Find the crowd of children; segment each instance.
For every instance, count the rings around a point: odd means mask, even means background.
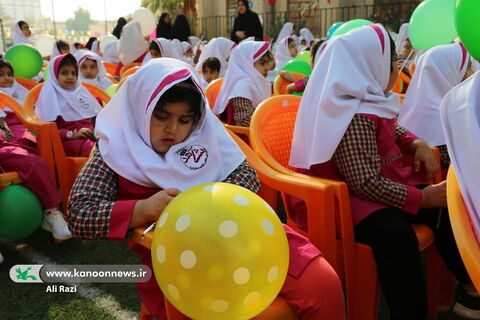
[[[156,220],[169,202],[182,191],[205,182],[229,182],[258,193],[260,182],[255,170],[246,162],[244,154],[224,129],[222,123],[248,127],[257,106],[272,95],[272,84],[267,77],[273,69],[289,82],[287,92],[304,92],[295,122],[289,165],[302,174],[345,182],[348,186],[355,240],[372,248],[381,286],[393,320],[424,320],[427,315],[427,292],[413,223],[427,224],[434,232],[436,245],[443,260],[458,282],[454,313],[463,319],[480,319],[480,298],[461,259],[449,220],[446,195],[446,183],[428,184],[440,169],[430,147],[440,147],[441,167],[445,172],[453,162],[475,230],[480,237],[480,181],[475,174],[479,167],[473,155],[479,140],[479,73],[474,74],[478,64],[460,42],[438,46],[424,52],[413,49],[408,37],[408,24],[402,25],[398,35],[389,33],[381,24],[367,25],[328,40],[316,38],[304,27],[297,38],[294,23],[285,23],[274,44],[251,37],[237,42],[221,37],[211,39],[208,43],[191,36],[187,21],[179,16],[172,28],[169,14],[161,14],[157,28],[157,37],[149,42],[143,37],[139,23],[120,20],[114,34],[119,38],[100,51],[98,40],[92,38],[85,47],[60,40],[55,43],[48,64],[48,74],[35,106],[35,112],[41,120],[55,122],[67,156],[90,157],[74,184],[69,199],[68,225],[59,209],[60,199],[53,179],[43,159],[37,155],[35,138],[9,108],[0,112],[0,169],[19,172],[24,185],[38,196],[45,212],[42,227],[59,239],[74,237],[92,240],[129,240],[132,229]],[[333,269],[309,240],[285,225],[290,251],[289,274],[280,293],[301,320],[347,319],[341,282]],[[136,62],[140,65],[103,108],[81,81],[106,90],[112,83],[104,66],[103,61],[118,63],[114,76],[119,76],[123,66]],[[137,286],[139,293],[148,311],[159,319],[166,318],[162,293],[153,279]],[[22,104],[29,91],[15,81],[13,68],[6,60],[0,60],[0,90]],[[292,73],[279,71],[300,52],[311,51],[312,76],[296,80]],[[181,149],[199,145],[209,153],[193,171],[178,154]],[[308,229],[305,205],[301,199],[290,198],[297,226]],[[402,105],[392,89],[398,80],[400,71],[412,78],[409,86],[404,88],[405,98]],[[214,105],[209,105],[202,90],[219,77],[223,81]],[[28,23],[21,21],[15,26],[16,43],[30,43]],[[151,266],[150,251],[132,242],[130,248],[142,256],[142,263]],[[414,167],[403,166],[402,155],[413,154]]]

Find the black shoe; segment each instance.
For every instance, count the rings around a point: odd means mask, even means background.
[[[454,314],[458,316],[462,319],[480,319],[480,297],[476,297],[471,295],[466,292],[464,288],[460,285],[457,286],[456,298],[455,300],[456,302],[452,310]]]

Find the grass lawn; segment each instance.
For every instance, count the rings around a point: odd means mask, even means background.
[[[128,283],[94,283],[77,285],[78,287],[85,286],[81,292],[73,293],[45,293],[46,284],[21,284],[11,281],[8,274],[11,267],[16,264],[47,264],[44,259],[51,259],[58,264],[137,264],[141,262],[137,255],[129,251],[125,242],[116,242],[86,241],[73,239],[57,244],[53,242],[50,234],[40,229],[31,236],[25,240],[14,242],[0,240],[0,250],[5,258],[4,263],[0,264],[0,319],[7,320],[35,319],[82,320],[132,319],[138,316],[140,301],[134,284]],[[389,320],[387,306],[382,301],[379,320]],[[453,320],[449,313],[441,313],[438,320]]]

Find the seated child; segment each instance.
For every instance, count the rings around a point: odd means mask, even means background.
[[[78,79],[78,69],[77,62],[73,55],[69,54],[58,56],[49,62],[48,68],[49,75],[40,93],[35,110],[40,119],[44,121],[55,121],[57,125],[64,148],[67,156],[88,157],[94,144],[94,139],[93,135],[94,127],[94,119],[101,108],[98,102],[84,86],[83,87]]]
[[[474,290],[458,251],[447,214],[445,182],[420,188],[414,185],[415,178],[413,174],[421,168],[425,168],[425,181],[429,181],[439,170],[430,146],[396,123],[396,118],[401,109],[398,95],[390,92],[398,76],[395,45],[388,33],[382,25],[376,24],[362,27],[330,40],[310,78],[309,86],[305,92],[296,118],[289,164],[300,172],[313,176],[347,182],[349,189],[351,211],[356,241],[368,245],[372,249],[382,290],[390,310],[391,319],[425,320],[427,313],[427,298],[417,237],[411,223],[421,223],[429,225],[435,234],[435,243],[444,262],[455,275],[461,290]],[[480,297],[471,296],[456,300],[468,308],[480,304]],[[415,160],[413,167],[403,165],[402,154],[413,153]],[[297,218],[303,218],[304,212],[297,209]]]
[[[23,105],[25,97],[26,97],[29,91],[21,85],[16,82],[12,65],[6,60],[0,59],[0,91],[9,95],[16,100],[19,104]],[[14,142],[34,153],[36,149],[36,137],[25,127],[21,121],[11,109],[7,107],[4,111],[6,115],[5,120],[14,137]]]
[[[276,51],[275,52],[276,70],[281,70],[285,64],[297,56],[298,52],[297,47],[295,40],[291,37],[286,37],[280,41],[277,45]]]
[[[209,57],[203,62],[202,67],[202,84],[203,88],[207,88],[205,87],[214,80],[218,79],[220,74],[221,64],[219,59],[215,57]]]
[[[270,43],[261,41],[250,41],[242,43],[234,50],[230,59],[229,66],[213,110],[214,113],[221,115],[222,120],[229,124],[248,127],[250,123],[251,117],[256,107],[263,101],[271,96],[271,84],[266,78],[270,69],[275,66],[272,64],[273,56],[270,50]]]
[[[78,66],[80,71],[79,77],[81,81],[89,83],[98,87],[104,90],[113,84],[106,76],[107,72],[99,56],[91,51],[83,50],[79,50],[74,55],[78,62]]]
[[[27,188],[35,194],[38,198],[44,211],[44,215],[41,223],[42,228],[52,233],[55,239],[62,240],[71,238],[71,234],[64,219],[63,215],[59,210],[60,198],[54,182],[47,165],[42,158],[35,154],[35,150],[31,150],[16,142],[17,138],[9,128],[5,120],[6,115],[0,108],[0,169],[6,172],[13,171],[18,172],[23,181],[21,185]]]
[[[228,39],[221,37],[211,39],[201,53],[196,66],[197,71],[201,72],[203,64],[205,60],[211,57],[215,57],[220,61],[221,67],[219,73],[219,77],[224,77],[228,68],[228,62],[232,52],[236,46],[236,43]]]
[[[199,184],[220,181],[236,184],[255,192],[259,190],[260,184],[254,169],[247,164],[243,153],[225,130],[220,122],[206,106],[206,100],[198,84],[199,78],[195,70],[188,64],[169,58],[153,60],[129,78],[97,118],[98,147],[77,178],[69,198],[69,224],[75,237],[100,240],[129,240],[132,228],[144,226],[157,220],[168,203],[182,191]],[[290,305],[300,320],[334,319],[345,320],[344,304],[340,281],[321,254],[307,239],[285,226],[290,248],[290,264],[287,278],[280,294]],[[154,277],[146,283],[138,283],[137,288],[144,304],[150,313],[159,319],[166,319],[163,296]],[[142,256],[142,263],[151,266],[151,251],[132,241],[129,247]],[[200,147],[209,152],[195,160],[179,151]]]
[[[192,64],[193,64],[193,60],[194,56],[192,50],[192,46],[189,42],[183,41],[182,40],[183,56],[185,56],[188,61],[186,61],[187,63]]]
[[[70,52],[70,48],[69,44],[65,41],[61,40],[59,40],[54,43],[54,44],[51,57],[49,58],[52,59],[59,55],[65,54]]]

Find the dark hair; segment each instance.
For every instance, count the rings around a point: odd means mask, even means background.
[[[77,61],[73,55],[71,54],[65,54],[65,56],[60,63],[56,75],[58,78],[58,73],[59,75],[61,69],[67,66],[74,66],[78,74],[78,70]]]
[[[113,35],[119,39],[124,26],[127,24],[127,20],[125,18],[121,17],[120,17],[117,22],[117,24],[112,32]]]
[[[95,40],[96,42],[97,38],[95,37],[91,37],[90,39],[89,37],[88,43],[87,41],[86,47],[88,50],[92,50],[92,46]]]
[[[152,40],[150,43],[149,48],[149,50],[153,50],[159,52],[157,53],[161,54],[161,51],[157,43],[157,42]]]
[[[62,40],[58,40],[56,43],[56,46],[59,52],[61,52],[61,49],[65,48],[69,49],[70,47],[68,43]]]
[[[389,38],[390,42],[390,46],[391,62],[393,62],[396,57],[396,47],[395,42],[388,32],[387,33],[387,34]],[[390,67],[390,72],[393,72],[393,68],[392,63]]]
[[[321,39],[323,40],[314,41],[313,45],[311,47],[311,64],[314,65],[315,57],[317,52],[320,47],[326,40]]]
[[[268,59],[268,62],[272,62],[270,61],[274,60],[274,57],[271,51],[272,50],[269,50],[261,56],[258,60],[267,59]]]
[[[19,22],[17,23],[20,28],[21,30],[22,28],[25,24],[26,24],[28,23],[22,20],[19,20],[21,21],[17,21]]]
[[[290,37],[289,36],[287,43],[287,44],[289,47],[291,43],[296,41],[292,38]]]
[[[0,69],[3,69],[5,67],[9,68],[11,70],[12,74],[13,77],[14,75],[14,71],[12,66],[10,62],[6,60],[2,59],[0,59]]]
[[[79,43],[80,42],[76,42],[73,44],[74,46],[77,50],[80,49],[84,48],[83,44]]]
[[[202,72],[206,72],[206,68],[208,68],[211,70],[220,72],[221,66],[221,64],[218,58],[214,57],[209,57],[203,62],[202,67]]]
[[[201,118],[202,110],[202,96],[197,87],[190,78],[186,80],[178,83],[169,89],[165,91],[163,95],[160,98],[155,107],[154,111],[163,111],[166,104],[182,102],[187,102],[190,106],[194,114],[193,126],[195,126]]]
[[[168,23],[165,22],[165,18],[171,14],[167,13],[162,13],[162,14],[159,19],[156,30],[156,38],[162,38],[171,39],[172,26],[171,21]]]
[[[188,37],[192,35],[190,30],[189,23],[185,15],[178,15],[176,18],[174,23],[172,27],[171,36],[172,39],[177,39],[180,41],[188,41]]]

